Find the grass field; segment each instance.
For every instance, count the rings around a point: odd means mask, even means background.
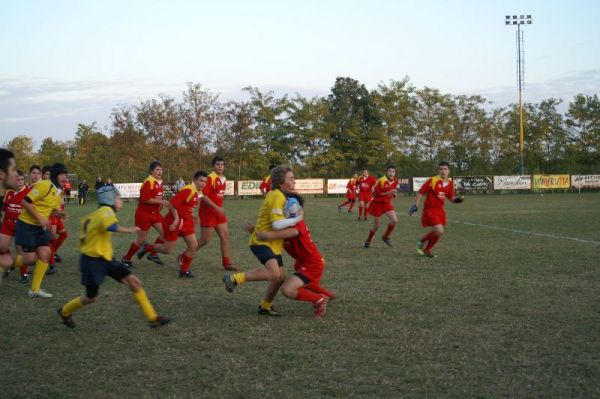
[[[361,247],[371,223],[355,222],[355,216],[336,212],[337,199],[309,199],[306,207],[307,221],[314,239],[329,263],[322,282],[339,294],[323,320],[314,320],[310,305],[278,297],[275,304],[283,317],[275,319],[257,315],[255,310],[266,284],[250,282],[229,295],[222,286],[218,240],[210,243],[193,263],[194,280],[179,280],[172,256],[162,269],[146,261],[137,263],[135,268],[157,310],[176,319],[172,324],[154,331],[148,328],[129,291],[109,279],[101,288],[101,302],[76,313],[77,329],[69,330],[60,323],[54,309],[83,290],[79,283],[75,235],[78,218],[94,207],[70,205],[69,237],[61,253],[64,260],[57,275],[47,276],[43,286],[55,295],[52,300],[27,299],[27,288],[17,283],[15,274],[0,286],[0,398],[224,397],[235,398],[374,397],[600,397],[600,193],[581,194],[471,196],[461,205],[448,204],[448,232],[435,249],[438,259],[419,258],[414,251],[415,241],[423,232],[418,219],[405,216],[413,197],[396,199],[401,221],[393,236],[395,248],[389,249],[377,238],[369,251]],[[256,200],[227,201],[234,261],[245,270],[259,265],[247,248],[247,238],[239,227],[246,220],[253,221],[260,203]],[[126,249],[132,236],[119,235],[113,240],[119,257]],[[134,204],[128,204],[121,215],[122,224],[132,224]]]

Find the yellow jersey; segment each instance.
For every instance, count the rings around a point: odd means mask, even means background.
[[[276,189],[269,192],[264,199],[259,212],[255,226],[255,230],[262,231],[273,231],[272,223],[276,221],[285,219],[284,210],[286,198],[282,191]],[[256,232],[253,233],[250,239],[250,245],[264,245],[270,247],[275,255],[281,255],[283,247],[283,240],[281,239],[269,241],[261,241],[256,236]]]
[[[49,180],[40,180],[33,185],[27,196],[31,203],[38,213],[44,217],[49,218],[53,210],[60,209],[62,201],[62,190],[57,187]],[[18,219],[26,223],[39,226],[40,224],[36,218],[24,207]]]
[[[79,249],[81,253],[90,257],[103,258],[108,261],[113,260],[112,232],[107,229],[118,222],[115,212],[110,206],[101,206],[83,218],[80,223],[79,236]]]

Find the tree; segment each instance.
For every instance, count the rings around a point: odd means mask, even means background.
[[[29,167],[35,163],[35,156],[33,148],[33,140],[31,137],[24,135],[19,135],[11,139],[8,143],[6,147],[14,153],[18,168],[22,170],[25,173],[27,173]]]

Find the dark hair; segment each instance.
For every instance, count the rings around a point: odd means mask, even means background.
[[[51,172],[51,166],[47,165],[44,165],[41,170],[42,174],[45,174],[47,172]]]
[[[271,189],[280,189],[281,184],[283,184],[285,177],[287,173],[292,171],[291,167],[287,165],[279,165],[271,170]]]
[[[446,167],[450,168],[450,164],[446,161],[441,161],[438,163],[438,167],[446,166]]]
[[[32,171],[37,169],[38,170],[41,172],[41,166],[36,164],[32,165],[29,169],[29,173],[33,172]]]
[[[272,164],[269,166],[269,171],[270,171],[276,167],[276,165]]]
[[[158,167],[162,167],[162,165],[159,161],[155,160],[156,161],[152,161],[149,166],[149,171],[152,171]]]
[[[386,171],[390,169],[394,169],[395,171],[396,167],[393,165],[389,165],[386,167]]]
[[[219,156],[215,156],[212,160],[211,162],[212,166],[216,166],[214,165],[218,162],[224,162],[224,159],[223,158]]]
[[[198,171],[194,174],[194,180],[198,180],[201,177],[208,177],[207,173],[204,171],[200,171],[202,170]]]
[[[61,174],[67,174],[68,172],[67,168],[64,164],[60,163],[56,163],[52,165],[51,170],[51,180],[56,181],[57,177]]]
[[[4,148],[0,148],[0,170],[5,171],[3,172],[8,173],[9,164],[11,159],[14,159],[14,154],[9,150]]]
[[[21,170],[17,169],[17,175],[20,176],[24,176],[24,174]]]

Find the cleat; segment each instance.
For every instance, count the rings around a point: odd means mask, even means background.
[[[50,265],[46,272],[47,275],[52,275],[56,273],[57,273],[58,270],[56,266],[52,265]]]
[[[30,298],[41,298],[48,299],[53,297],[53,295],[52,294],[47,292],[42,289],[35,291],[29,290],[28,294]]]
[[[425,254],[423,250],[423,245],[422,241],[418,240],[417,242],[417,246],[416,251],[418,255],[424,256]]]
[[[342,209],[341,205],[338,205],[338,212],[341,212],[342,210]]]
[[[223,269],[227,271],[239,271],[239,267],[231,264],[227,265],[223,265]]]
[[[364,243],[364,249],[369,249],[370,245],[370,241],[369,243],[368,241]]]
[[[62,259],[60,255],[56,253],[54,255],[54,262],[59,263],[63,262],[62,261]]]
[[[263,307],[259,305],[257,312],[261,315],[265,315],[273,317],[279,317],[280,315],[272,306],[269,308],[263,308]]]
[[[425,256],[431,258],[435,258],[438,256],[433,254],[429,251],[425,250],[423,251],[424,255]]]
[[[62,320],[62,323],[66,326],[70,328],[75,328],[75,323],[71,315],[67,316],[63,316],[62,313],[62,307],[57,309],[57,313]]]
[[[352,214],[350,213],[354,213],[350,210],[348,210],[347,213]]]
[[[171,318],[170,318],[166,316],[157,316],[157,318],[153,321],[148,323],[151,328],[155,328],[168,324],[170,321],[171,323]]]
[[[148,243],[146,242],[144,242],[137,251],[136,256],[140,261],[144,256],[146,254],[145,247]]]
[[[179,275],[180,278],[184,277],[189,278],[193,278],[194,276],[192,272],[191,271],[183,272],[181,272],[180,270]]]
[[[327,306],[330,298],[324,295],[321,295],[321,299],[320,299],[316,302],[315,302],[313,306],[315,310],[315,317],[320,318],[321,318],[325,315]]]
[[[129,268],[133,268],[133,264],[132,264],[131,260],[128,260],[124,258],[121,259],[121,264],[125,267],[129,269]]]
[[[363,220],[364,221],[366,222],[367,221],[367,217],[364,217]]]
[[[225,284],[225,288],[227,292],[232,293],[236,287],[238,283],[234,280],[232,275],[230,274],[225,274],[222,279],[223,283]]]
[[[357,219],[358,222],[362,221],[362,217],[359,216]]]
[[[392,247],[393,247],[391,243],[391,242],[390,238],[382,237],[382,240],[387,246]]]
[[[163,266],[164,264],[162,260],[160,259],[158,255],[150,254],[150,253],[145,257],[150,261],[151,261],[160,266]]]
[[[26,275],[22,275],[18,282],[21,284],[28,284],[29,282],[28,274],[24,274]]]

